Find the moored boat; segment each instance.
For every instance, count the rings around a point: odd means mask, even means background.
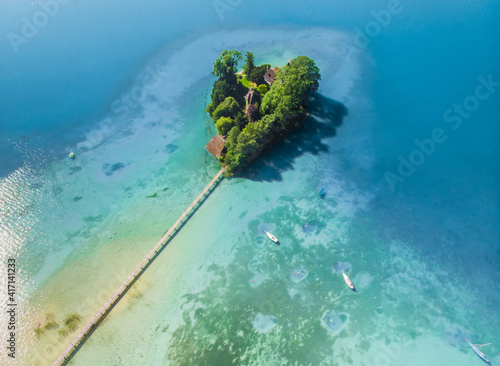
[[[278,239],[271,233],[266,231],[265,232],[267,235],[273,242],[278,243]]]
[[[356,292],[356,289],[353,283],[349,277],[348,275],[343,272],[342,272],[344,279],[347,285],[352,291]]]
[[[478,356],[482,359],[487,363],[490,364],[490,360],[488,358],[479,348],[484,346],[488,344],[478,345],[473,344],[466,339],[466,340],[470,346]]]
[[[324,185],[319,192],[319,196],[322,197],[324,196],[326,191],[326,187]]]

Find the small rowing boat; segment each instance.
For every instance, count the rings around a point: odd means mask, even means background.
[[[266,231],[265,232],[267,235],[273,242],[278,243],[278,239],[271,233]]]
[[[349,277],[348,275],[343,272],[342,272],[344,279],[347,285],[352,291],[356,292],[356,289],[353,283]],[[350,275],[350,272],[349,273]]]
[[[326,188],[324,185],[319,192],[319,196],[322,197],[325,195]]]
[[[489,344],[477,345],[473,344],[466,339],[466,340],[470,346],[478,356],[482,359],[487,363],[490,364],[490,360],[488,358],[479,348],[480,348]]]

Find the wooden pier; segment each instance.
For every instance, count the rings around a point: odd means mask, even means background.
[[[58,366],[69,358],[75,349],[89,333],[120,299],[122,294],[127,290],[138,277],[144,269],[151,261],[156,254],[163,248],[168,241],[170,237],[183,221],[210,190],[221,177],[225,170],[225,168],[221,168],[221,169],[173,225],[162,237],[158,242],[134,270],[125,280],[117,290],[95,315],[92,319],[77,336],[53,364],[53,366]]]

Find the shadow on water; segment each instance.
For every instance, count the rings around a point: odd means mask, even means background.
[[[305,154],[319,155],[321,153],[329,153],[329,146],[323,142],[324,139],[336,136],[336,128],[341,126],[344,118],[348,113],[347,108],[341,103],[317,93],[312,93],[309,100],[308,111],[309,115],[301,127],[274,145],[271,153],[266,152],[254,161],[249,168],[238,174],[239,177],[246,178],[255,181],[281,181],[283,172],[293,169],[295,160],[299,157]]]

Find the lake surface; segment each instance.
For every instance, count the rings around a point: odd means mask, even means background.
[[[0,258],[6,269],[9,258],[16,258],[17,341],[15,361],[1,351],[1,364],[50,365],[221,168],[204,147],[217,130],[203,109],[210,100],[212,63],[224,48],[255,52],[257,62],[278,66],[301,54],[314,58],[322,73],[319,92],[311,96],[309,117],[300,130],[286,138],[239,175],[224,180],[73,357],[69,365],[422,365],[481,365],[481,361],[464,341],[493,344],[482,348],[494,364],[500,364],[500,191],[500,51],[498,47],[500,5],[493,1],[433,3],[429,1],[307,2],[184,1],[143,3],[58,1],[24,4],[9,0],[0,4],[0,76],[0,154]],[[64,326],[64,318],[75,312],[82,318],[72,332]],[[341,271],[350,272],[358,292],[348,290]],[[280,239],[279,247],[266,237],[266,229]],[[5,314],[0,319],[1,335],[10,321]],[[59,327],[44,329],[51,316]],[[0,285],[7,288],[7,275],[1,275]]]

